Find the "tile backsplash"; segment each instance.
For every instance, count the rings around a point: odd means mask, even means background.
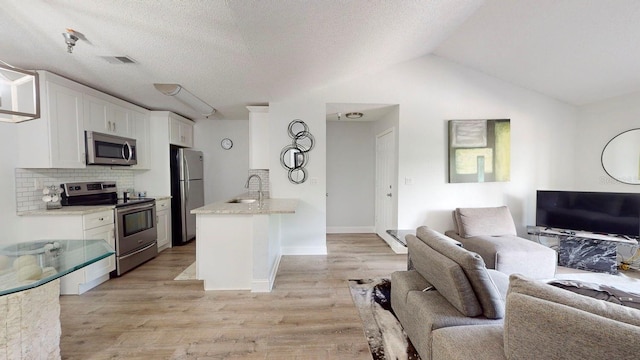
[[[134,170],[126,168],[94,167],[96,168],[76,169],[34,169],[16,168],[15,173],[16,195],[16,208],[18,212],[45,209],[45,204],[42,200],[42,188],[35,190],[35,184],[39,181],[44,186],[58,185],[68,182],[101,181],[115,181],[119,192],[121,192],[127,189],[134,188]]]
[[[262,187],[263,193],[267,198],[270,197],[270,191],[269,170],[267,169],[249,169],[248,174],[250,176],[254,174],[258,175],[262,180]],[[257,193],[260,186],[260,182],[254,179],[253,178],[250,182],[248,191],[251,193]]]

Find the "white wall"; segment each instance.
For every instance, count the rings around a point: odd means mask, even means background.
[[[244,187],[248,175],[249,163],[249,120],[213,120],[203,119],[196,122],[194,128],[194,148],[203,152],[204,164],[205,204],[211,203],[228,199],[247,191]],[[233,147],[229,150],[224,150],[220,144],[223,138],[230,138],[233,142]]]
[[[327,121],[327,128],[326,181],[327,191],[327,232],[374,232],[375,220],[374,216],[375,196],[375,145],[374,122],[368,121]]]
[[[621,183],[608,176],[601,165],[601,153],[608,141],[621,132],[634,128],[640,128],[640,93],[636,93],[611,99],[581,107],[579,111],[578,119],[579,126],[576,131],[576,153],[575,160],[576,166],[575,190],[594,191],[627,192],[640,192],[640,186]]]
[[[20,124],[0,123],[0,223],[1,232],[0,239],[0,244],[5,243],[10,243],[27,240],[19,238],[19,234],[20,220],[16,213],[15,181],[14,172],[17,162],[17,154],[14,152],[17,147],[17,127]]]
[[[283,218],[283,253],[326,248],[326,130],[325,103],[382,103],[399,104],[399,169],[398,224],[400,228],[414,228],[425,223],[442,232],[452,226],[450,211],[456,207],[506,205],[510,206],[520,233],[524,234],[526,224],[533,224],[535,217],[535,189],[570,186],[573,182],[576,109],[560,102],[433,56],[427,56],[381,72],[279,101],[270,104],[271,142],[271,180],[273,196],[300,198],[299,211],[289,219]],[[511,181],[503,183],[447,184],[447,119],[507,118],[511,119]],[[317,185],[312,180],[298,186],[289,183],[278,159],[280,149],[289,142],[286,133],[288,122],[299,117],[308,124],[317,142],[308,167],[310,180],[317,179]],[[414,185],[403,185],[406,177],[414,178]]]

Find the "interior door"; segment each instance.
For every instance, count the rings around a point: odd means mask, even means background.
[[[394,196],[396,196],[396,190],[394,189],[395,169],[395,150],[394,129],[389,129],[376,137],[376,216],[375,224],[376,233],[383,238],[386,237],[386,230],[393,229],[396,227],[393,217],[394,213]]]

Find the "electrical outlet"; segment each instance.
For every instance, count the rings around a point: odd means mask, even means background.
[[[405,185],[413,185],[414,183],[414,179],[410,177],[405,177]]]
[[[44,187],[43,180],[35,177],[33,185],[34,186],[34,190],[42,190]]]
[[[318,183],[318,178],[316,177],[312,177],[311,179],[310,177],[310,181],[311,185],[317,185]]]

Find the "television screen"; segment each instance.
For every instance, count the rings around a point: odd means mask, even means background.
[[[626,235],[632,237],[640,237],[640,193],[615,193],[593,192],[557,191],[548,191],[538,190],[537,194],[536,215],[536,226],[577,231],[583,231],[604,234]]]

